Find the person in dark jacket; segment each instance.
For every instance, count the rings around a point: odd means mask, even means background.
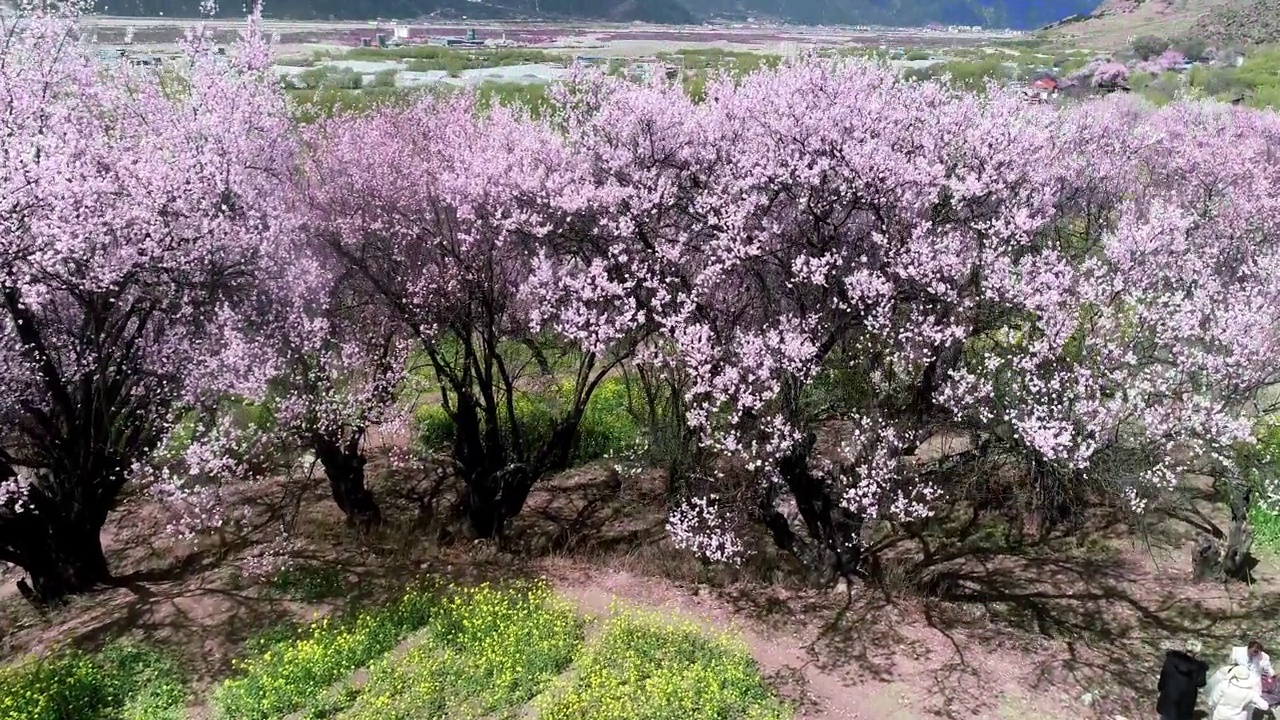
[[[1158,683],[1159,698],[1157,704],[1157,712],[1162,720],[1191,720],[1196,704],[1199,689],[1205,687],[1209,664],[1195,656],[1202,650],[1199,642],[1193,640],[1188,642],[1185,651],[1175,650],[1167,650]]]

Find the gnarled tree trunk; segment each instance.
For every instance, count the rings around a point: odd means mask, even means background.
[[[93,472],[57,473],[18,464],[8,452],[0,448],[0,481],[18,481],[27,489],[22,509],[0,515],[0,559],[20,567],[27,575],[16,584],[22,596],[39,609],[61,604],[74,595],[90,591],[110,581],[111,576],[101,540],[101,532],[126,476],[119,469],[119,464],[101,456],[88,456]],[[102,478],[95,482],[83,481],[85,477]]]
[[[507,522],[521,512],[533,487],[540,478],[570,466],[581,413],[577,412],[557,423],[550,436],[537,446],[536,453],[527,462],[513,461],[495,467],[494,460],[509,457],[504,446],[501,453],[486,450],[485,441],[502,442],[494,437],[484,438],[486,434],[474,429],[468,433],[460,430],[455,438],[455,461],[465,484],[460,510],[466,519],[468,535],[476,539],[496,538],[500,544],[504,543]],[[528,456],[528,452],[520,452],[517,457]]]
[[[474,476],[465,483],[462,501],[462,512],[466,520],[468,534],[475,539],[487,539],[496,538],[501,544],[504,540],[507,521],[520,513],[538,476],[528,466],[516,463],[484,476]]]
[[[1231,519],[1225,538],[1217,538],[1203,533],[1198,539],[1192,558],[1194,579],[1199,581],[1212,579],[1221,582],[1231,579],[1249,580],[1252,562],[1250,552],[1254,533],[1248,519],[1248,512],[1251,502],[1251,489],[1247,484],[1233,479],[1229,483]]]
[[[82,525],[72,522],[53,522],[48,524],[40,536],[32,538],[30,544],[23,550],[24,561],[21,566],[28,576],[18,582],[18,587],[23,596],[36,607],[46,607],[64,603],[70,596],[90,591],[109,581],[111,577],[100,537],[101,526]]]
[[[791,522],[776,506],[779,494],[776,488],[768,491],[761,505],[763,521],[779,548],[794,555],[812,572],[819,583],[830,584],[840,578],[850,578],[862,573],[862,547],[860,542],[863,519],[841,504],[824,478],[815,476],[809,469],[808,459],[816,442],[816,436],[811,432],[807,438],[779,463],[778,471],[795,505],[804,533],[797,533]]]
[[[380,525],[382,521],[381,511],[372,493],[365,485],[365,471],[366,459],[360,448],[359,437],[354,437],[342,444],[330,437],[317,433],[312,439],[312,446],[329,480],[332,497],[347,519],[348,524],[367,531]]]

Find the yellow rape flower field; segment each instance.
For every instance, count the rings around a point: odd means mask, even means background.
[[[584,616],[542,582],[499,587],[488,584],[465,588],[426,586],[412,588],[391,605],[344,618],[324,619],[254,642],[233,665],[233,673],[202,699],[189,696],[174,667],[157,654],[138,646],[113,645],[98,654],[60,653],[0,670],[0,720],[177,720],[188,716],[186,708],[205,705],[215,720],[391,720],[540,718],[544,720],[787,720],[794,713],[767,688],[745,647],[731,634],[709,632],[677,618],[615,605],[604,619]]]

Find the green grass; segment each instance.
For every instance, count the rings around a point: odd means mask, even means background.
[[[1267,501],[1280,477],[1280,418],[1264,418],[1254,429],[1256,443],[1238,448],[1236,462],[1253,486],[1254,500],[1249,512],[1249,520],[1253,530],[1255,546],[1274,553],[1280,552],[1280,508]]]
[[[532,49],[501,49],[495,50],[473,49],[458,50],[437,46],[424,45],[400,48],[356,48],[344,54],[345,59],[362,60],[393,60],[404,61],[407,69],[415,71],[436,71],[457,72],[470,69],[482,69],[529,64],[548,64],[566,62],[565,56]]]
[[[222,720],[410,720],[447,717],[516,720],[536,709],[545,720],[788,720],[792,713],[766,686],[742,642],[725,633],[708,633],[692,623],[679,623],[658,614],[615,609],[590,643],[584,639],[589,622],[541,581],[459,588],[440,585],[416,587],[392,604],[302,626],[282,625],[249,642],[231,677],[215,687],[208,700],[213,717]],[[178,667],[152,648],[118,640],[96,654],[67,650],[0,669],[0,720],[182,720],[190,697]]]
[[[768,690],[744,645],[726,633],[711,637],[693,623],[675,624],[658,615],[630,610],[615,610],[599,637],[584,652],[565,679],[537,701],[540,720],[656,720],[670,718],[684,720],[781,720],[791,717],[791,711]]]
[[[487,585],[458,592],[443,602],[434,622],[413,639],[412,646],[404,652],[387,656],[370,668],[369,680],[351,706],[337,717],[349,720],[411,720],[415,718],[458,717],[519,718],[519,708],[548,686],[572,662],[582,642],[583,622],[566,603],[554,597],[547,586],[539,584],[524,588],[498,590]]]
[[[1273,552],[1280,551],[1280,513],[1256,505],[1249,513],[1249,519],[1254,532],[1254,542],[1260,546]]]
[[[309,565],[299,567],[287,568],[276,573],[271,579],[270,585],[273,590],[285,596],[302,601],[317,601],[341,596],[347,589],[339,568],[329,565]]]
[[[414,588],[393,605],[338,619],[321,619],[296,632],[284,633],[262,643],[247,657],[234,662],[236,674],[216,688],[211,699],[218,720],[274,720],[294,711],[308,710],[325,701],[327,690],[334,684],[388,652],[405,636],[427,625],[435,613],[439,602],[439,594],[430,588]]]
[[[34,658],[0,669],[0,720],[179,720],[184,717],[188,693],[178,667],[161,653],[149,647],[126,641],[115,641],[96,654],[64,649],[44,658]]]
[[[620,379],[610,378],[601,382],[592,396],[581,421],[579,435],[573,455],[574,462],[581,463],[604,457],[624,454],[635,447],[643,432],[630,409],[638,402],[637,392]],[[542,394],[520,394],[514,401],[516,421],[526,437],[541,439],[549,437],[553,423],[569,400],[573,385],[562,381],[553,392]],[[446,450],[452,445],[455,429],[453,422],[440,406],[428,406],[417,411],[416,416],[420,441],[427,450]],[[511,433],[505,422],[501,432]]]

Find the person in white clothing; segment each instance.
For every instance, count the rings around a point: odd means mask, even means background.
[[[1209,704],[1212,709],[1211,720],[1251,720],[1254,709],[1265,711],[1271,708],[1261,694],[1261,680],[1246,667],[1241,665],[1232,665],[1226,671],[1221,681],[1214,687],[1209,699]]]
[[[1233,648],[1229,659],[1230,663],[1247,668],[1256,678],[1269,678],[1274,677],[1274,672],[1268,655],[1259,641],[1253,639],[1247,645]]]

